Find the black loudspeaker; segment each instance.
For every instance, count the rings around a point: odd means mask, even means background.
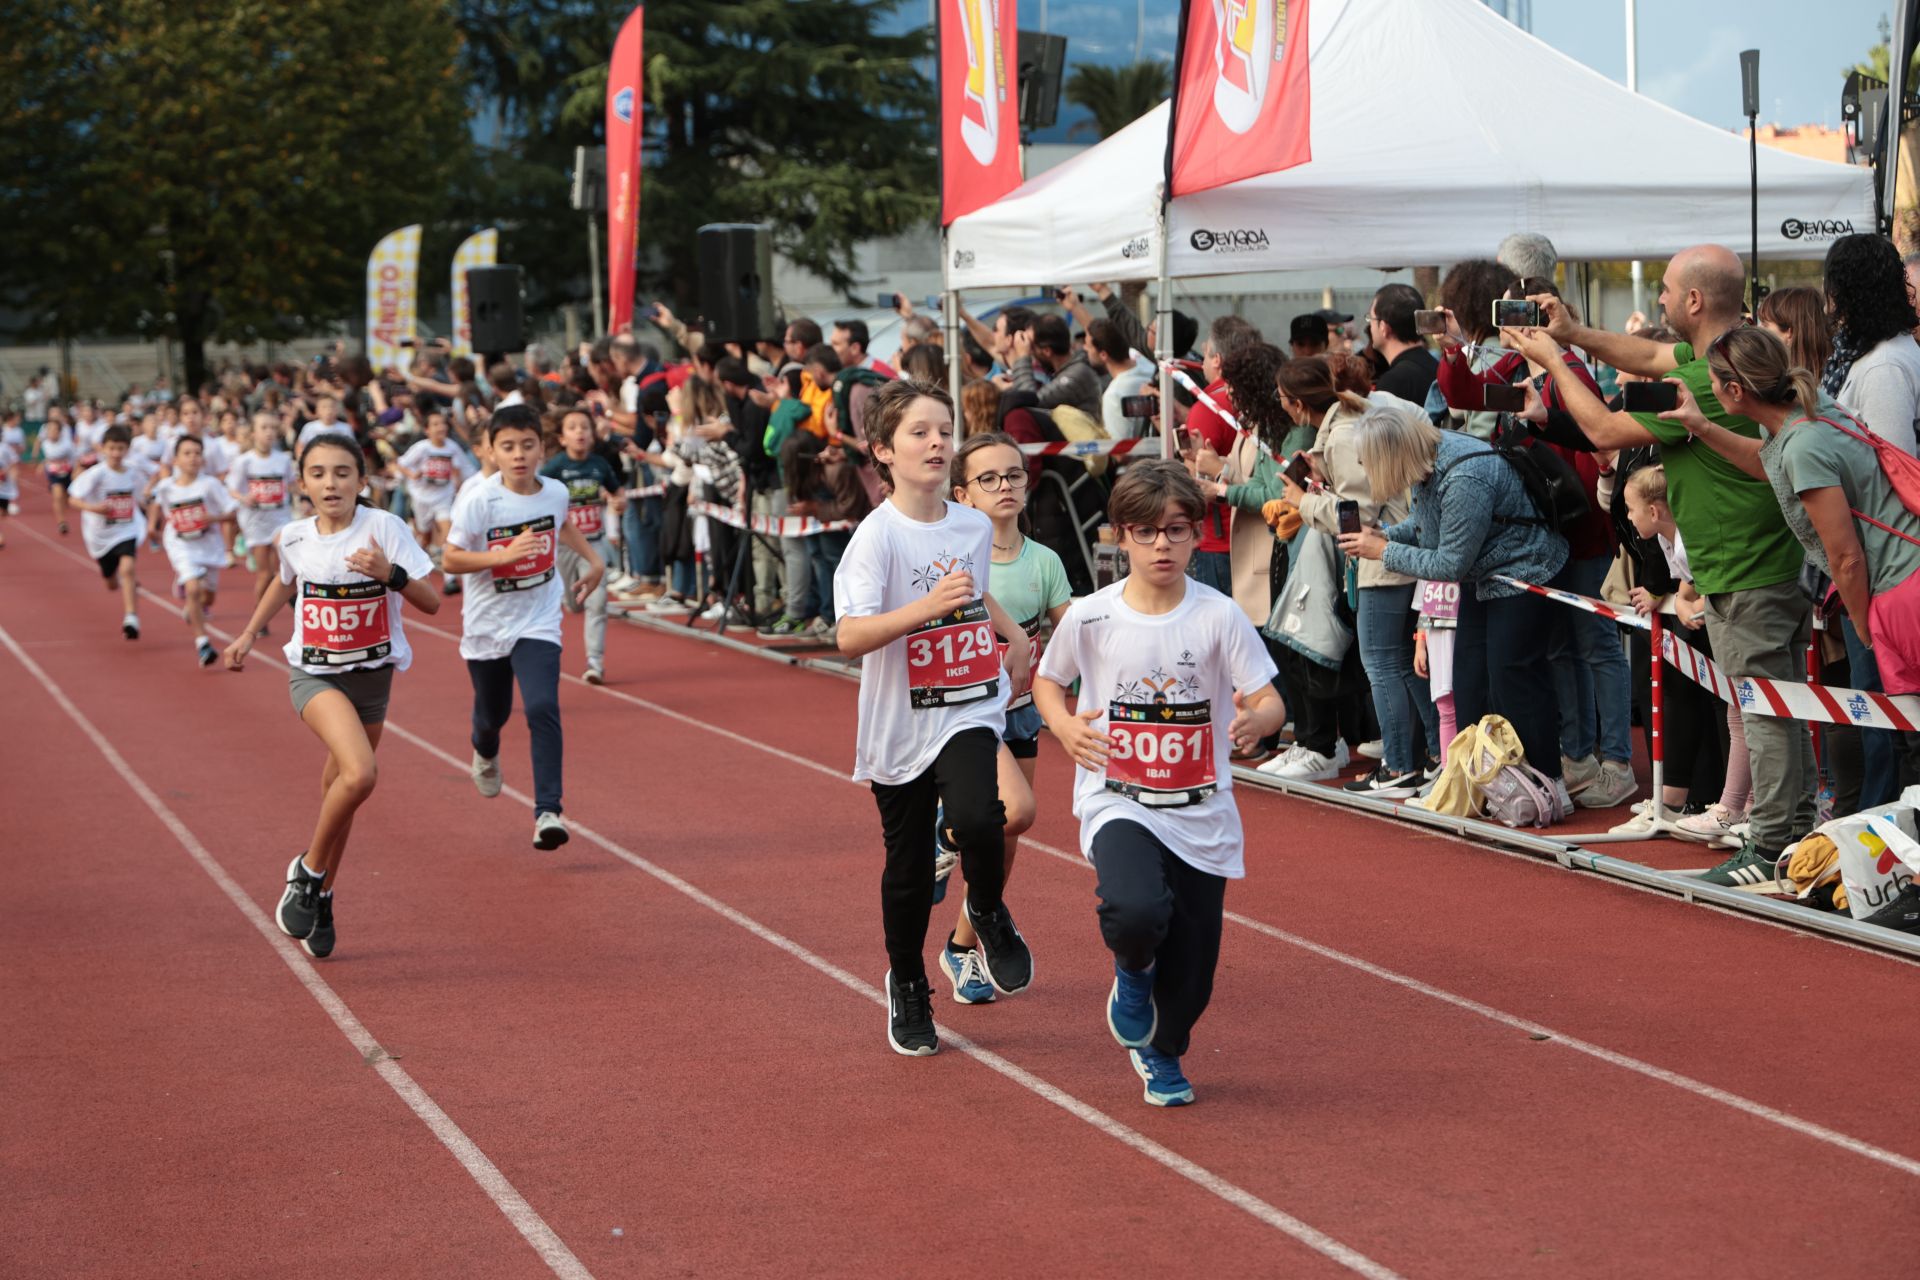
[[[772,289],[772,254],[771,227],[765,224],[709,224],[698,228],[697,235],[701,311],[705,317],[707,339],[717,342],[773,339],[781,336],[775,322]]]
[[[523,312],[521,267],[512,265],[468,268],[466,275],[471,322],[471,348],[479,354],[500,354],[522,348],[526,342]]]
[[[1064,36],[1023,30],[1018,32],[1016,42],[1019,103],[1019,126],[1024,132],[1052,127],[1056,122],[1063,81],[1066,41]]]

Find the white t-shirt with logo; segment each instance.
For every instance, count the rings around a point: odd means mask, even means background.
[[[507,546],[525,530],[541,535],[542,545],[532,554],[514,563],[463,575],[461,654],[470,661],[506,657],[522,639],[561,643],[563,579],[556,569],[560,534],[568,519],[569,492],[565,485],[546,477],[536,477],[540,489],[529,496],[507,490],[499,472],[467,489],[454,505],[447,542],[458,549],[480,552]]]
[[[40,456],[52,478],[71,477],[79,451],[73,433],[67,431],[57,440],[47,439],[44,434],[37,440]]]
[[[400,466],[416,475],[407,479],[406,488],[410,502],[417,511],[442,512],[450,509],[460,485],[475,471],[474,464],[458,446],[448,441],[438,445],[422,438],[397,459]]]
[[[13,501],[18,499],[18,489],[13,470],[21,461],[21,452],[8,442],[0,441],[0,500]]]
[[[282,651],[288,665],[316,675],[391,665],[400,672],[409,668],[412,654],[403,629],[401,595],[348,567],[346,556],[373,543],[415,580],[433,572],[432,561],[401,520],[386,511],[357,505],[351,525],[336,534],[321,535],[315,516],[292,522],[280,533],[280,581],[295,585],[293,634]]]
[[[235,460],[226,477],[228,486],[239,502],[238,517],[240,528],[250,544],[269,542],[274,532],[289,523],[297,476],[292,456],[276,449],[263,457],[250,448]]]
[[[1236,691],[1250,697],[1273,681],[1276,667],[1245,613],[1227,595],[1188,579],[1181,604],[1165,615],[1144,615],[1125,604],[1124,580],[1074,602],[1054,632],[1038,675],[1064,687],[1081,682],[1077,712],[1099,707],[1107,714],[1091,723],[1114,738],[1104,770],[1076,769],[1073,812],[1080,819],[1082,853],[1090,857],[1095,834],[1110,821],[1127,820],[1141,824],[1191,867],[1214,875],[1236,879],[1245,876],[1242,825],[1232,794],[1230,728]]]
[[[149,474],[159,469],[170,454],[169,444],[159,436],[134,435],[127,454],[130,464],[137,464]]]
[[[82,512],[82,533],[88,554],[96,559],[105,555],[120,543],[139,540],[139,494],[145,484],[145,478],[129,466],[113,471],[104,462],[89,468],[73,481],[69,491],[71,497],[83,502],[106,505],[108,512],[104,515],[89,511]]]
[[[944,745],[956,734],[975,727],[990,729],[997,738],[1004,730],[1008,685],[983,599],[977,597],[971,605],[865,656],[862,661],[854,780],[900,786],[928,770]],[[971,573],[981,595],[990,591],[992,522],[984,513],[948,501],[943,518],[931,524],[914,521],[890,501],[881,503],[855,530],[836,573],[833,586],[836,615],[872,618],[925,598],[943,577],[957,568]]]
[[[149,501],[160,505],[162,520],[162,545],[179,581],[185,582],[201,576],[206,570],[224,568],[229,561],[219,523],[238,506],[222,482],[204,472],[189,483],[175,475],[156,484]]]

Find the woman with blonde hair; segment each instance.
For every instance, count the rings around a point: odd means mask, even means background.
[[[1554,780],[1563,816],[1573,807],[1562,783],[1556,696],[1544,639],[1552,628],[1552,602],[1498,580],[1503,575],[1542,584],[1559,572],[1568,558],[1567,540],[1541,518],[1515,469],[1483,442],[1461,432],[1440,432],[1424,415],[1374,407],[1353,426],[1356,453],[1378,503],[1411,491],[1411,515],[1386,529],[1371,527],[1339,537],[1341,549],[1400,575],[1461,585],[1453,671],[1456,712],[1464,726],[1495,710],[1512,722],[1531,765]]]

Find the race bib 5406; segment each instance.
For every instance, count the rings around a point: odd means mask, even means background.
[[[247,487],[248,500],[254,507],[277,507],[286,504],[286,488],[284,479],[280,477],[249,477]]]
[[[1107,720],[1110,744],[1105,787],[1144,805],[1156,807],[1177,807],[1199,803],[1217,790],[1210,703],[1148,703],[1110,702]]]
[[[978,600],[928,623],[907,637],[908,681],[912,708],[923,709],[965,703],[998,694],[1001,667],[1000,652],[984,601]]]
[[[391,653],[391,637],[386,584],[370,581],[351,583],[315,583],[300,581],[299,616],[303,664],[340,666],[381,661]]]
[[[488,529],[487,544],[489,550],[500,550],[514,542],[522,533],[531,532],[536,535],[537,544],[533,551],[508,564],[494,567],[491,571],[492,586],[496,592],[531,590],[542,586],[554,577],[557,539],[554,519],[550,516],[543,516],[531,521]]]

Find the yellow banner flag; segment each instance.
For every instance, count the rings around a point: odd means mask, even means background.
[[[367,274],[367,312],[365,354],[376,371],[389,367],[405,368],[412,362],[412,346],[402,347],[401,339],[413,344],[417,337],[418,263],[422,227],[417,224],[394,230],[379,242],[369,259]]]

